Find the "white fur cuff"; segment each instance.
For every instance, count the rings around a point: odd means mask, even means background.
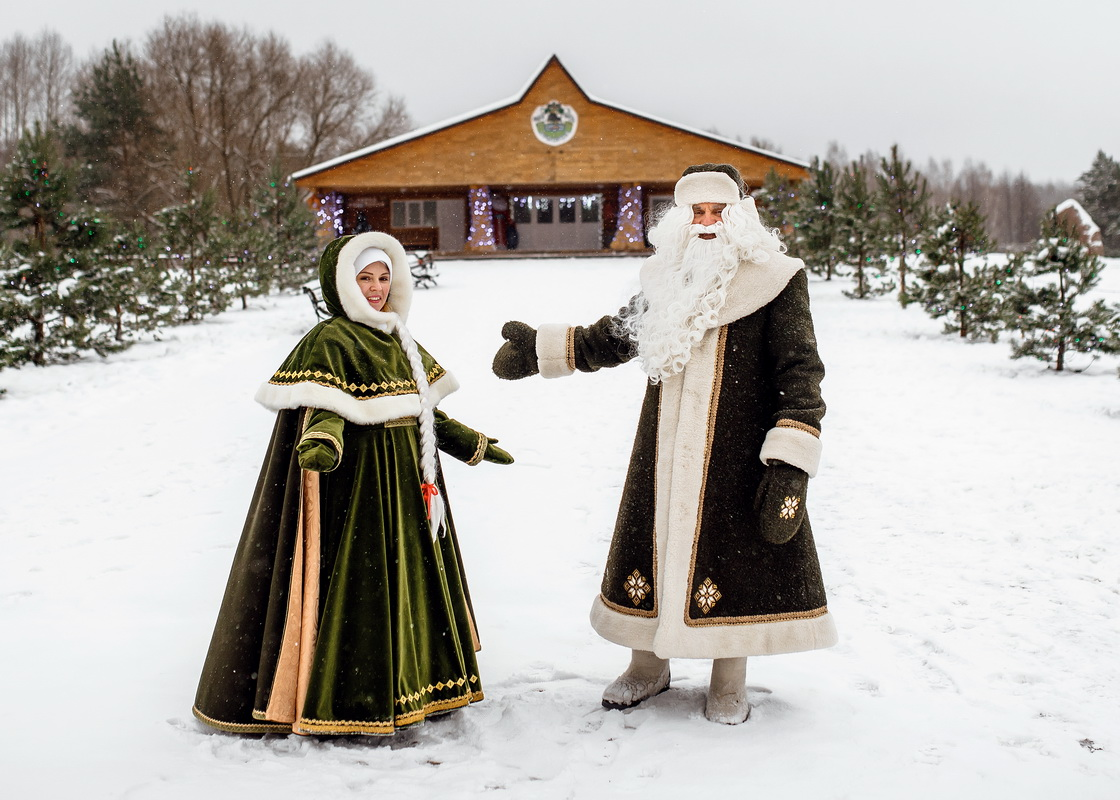
[[[570,326],[562,324],[549,323],[540,326],[537,331],[536,346],[536,353],[541,376],[545,378],[554,378],[566,376],[572,374],[575,370],[570,351]]]
[[[815,477],[819,467],[822,450],[822,445],[820,439],[808,432],[793,428],[779,427],[769,429],[760,452],[760,458],[764,464],[771,459],[777,459],[804,470],[810,477]]]
[[[740,196],[738,185],[729,175],[721,172],[696,172],[682,177],[676,184],[674,192],[674,203],[680,207],[688,207],[698,203],[720,203],[728,205],[738,203]]]

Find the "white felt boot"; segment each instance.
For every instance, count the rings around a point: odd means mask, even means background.
[[[734,658],[713,659],[712,673],[706,702],[705,715],[710,721],[732,725],[746,721],[750,714],[750,707],[747,697],[745,682],[746,657]]]
[[[625,709],[635,706],[645,700],[666,690],[670,681],[669,660],[656,657],[651,651],[632,650],[631,664],[604,692],[602,699],[603,707],[610,709]]]

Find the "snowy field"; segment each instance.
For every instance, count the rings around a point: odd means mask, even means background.
[[[969,345],[939,334],[941,323],[886,299],[858,303],[840,295],[847,281],[810,283],[825,367],[824,462],[807,498],[841,644],[827,651],[752,659],[747,666],[753,717],[738,728],[710,724],[702,714],[709,661],[674,661],[672,690],[627,713],[603,711],[601,690],[627,664],[627,653],[592,633],[586,615],[597,590],[644,385],[636,365],[554,381],[499,382],[488,370],[503,321],[588,323],[622,305],[635,285],[638,259],[442,262],[439,288],[417,292],[410,330],[464,385],[441,408],[501,441],[518,459],[512,468],[444,461],[484,648],[479,655],[487,701],[390,738],[238,737],[203,729],[190,714],[194,690],[273,418],[251,398],[314,319],[305,297],[273,297],[104,360],[0,374],[9,395],[0,401],[0,629],[3,633],[0,788],[15,799],[341,797],[680,798],[705,796],[847,798],[1116,798],[1120,796],[1120,553],[1120,387],[1114,358],[1097,361],[1083,374],[1054,374],[1038,362],[1009,360],[1007,343]],[[1108,300],[1120,303],[1120,260],[1105,273]]]

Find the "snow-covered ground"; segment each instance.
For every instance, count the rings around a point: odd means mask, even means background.
[[[1009,360],[1007,344],[967,344],[939,333],[941,324],[886,298],[859,303],[841,296],[844,280],[810,284],[826,378],[825,461],[808,497],[840,644],[828,651],[752,659],[747,669],[754,715],[741,727],[714,726],[701,715],[709,661],[674,661],[672,690],[625,714],[600,708],[600,691],[627,663],[627,653],[591,632],[586,614],[597,590],[644,381],[636,366],[552,381],[499,382],[488,370],[505,319],[589,323],[628,299],[639,262],[633,259],[443,262],[440,287],[417,293],[410,329],[464,385],[441,406],[453,416],[498,438],[519,459],[512,468],[444,462],[484,646],[479,659],[488,700],[388,739],[241,738],[205,730],[190,715],[194,689],[272,419],[250,398],[314,319],[304,297],[273,297],[107,359],[0,374],[0,475],[1,787],[19,798],[476,797],[553,798],[734,796],[840,798],[1117,798],[1120,792],[1120,549],[1112,546],[1120,523],[1120,390],[1115,359],[1101,359],[1084,374],[1054,374],[1037,362]],[[1120,262],[1113,261],[1103,288],[1109,301],[1120,302]]]

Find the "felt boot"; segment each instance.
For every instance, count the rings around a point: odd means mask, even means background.
[[[633,650],[631,664],[604,692],[601,705],[609,709],[626,709],[637,705],[643,701],[664,691],[668,688],[670,680],[669,660],[656,657],[652,652],[637,650]]]
[[[751,710],[747,697],[745,682],[746,657],[734,658],[713,659],[712,673],[706,702],[705,715],[710,721],[732,725],[741,723],[747,720]]]

